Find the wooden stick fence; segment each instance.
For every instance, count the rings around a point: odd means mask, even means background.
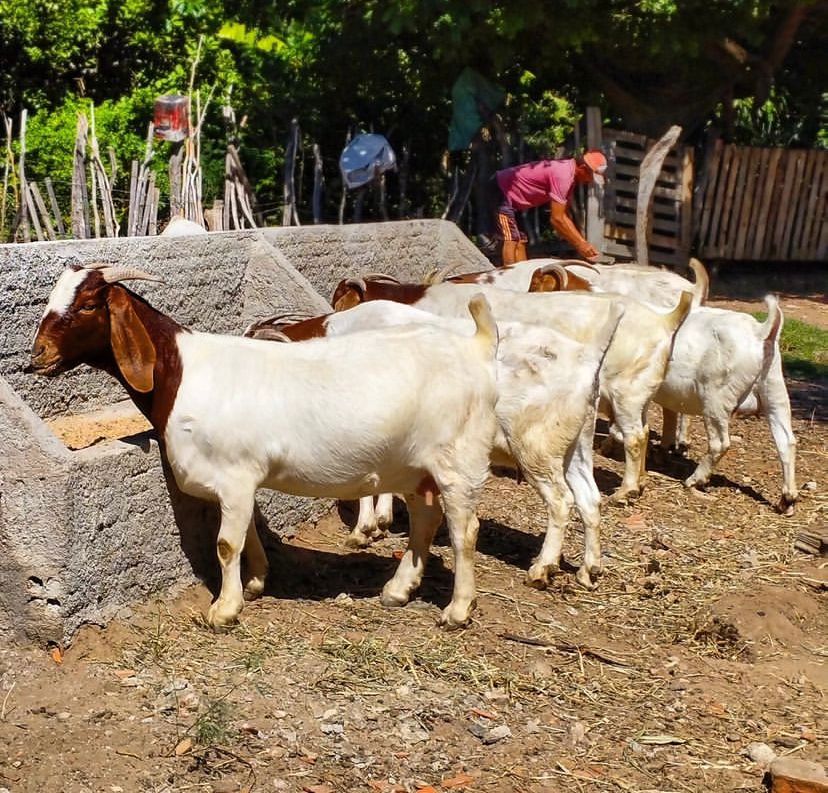
[[[698,197],[698,247],[701,257],[749,261],[824,261],[828,256],[828,150],[790,150],[731,146],[718,141],[705,167],[704,189]]]

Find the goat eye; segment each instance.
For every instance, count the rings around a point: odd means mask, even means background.
[[[81,311],[87,312],[91,312],[96,310],[99,307],[95,304],[90,303],[82,306],[81,307]]]

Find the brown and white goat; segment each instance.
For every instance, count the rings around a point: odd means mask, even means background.
[[[253,522],[254,494],[260,485],[299,496],[353,498],[384,492],[404,493],[411,523],[409,546],[394,576],[385,586],[380,599],[386,605],[403,605],[420,583],[431,542],[445,510],[455,558],[455,584],[452,598],[440,621],[451,628],[466,623],[475,597],[474,554],[477,533],[476,500],[488,476],[489,453],[495,432],[495,358],[498,332],[485,299],[477,295],[468,305],[477,327],[472,338],[424,326],[365,331],[357,346],[348,339],[322,339],[299,345],[279,345],[251,339],[190,331],[120,284],[128,278],[152,278],[143,273],[106,266],[66,269],[54,287],[33,343],[31,370],[52,376],[85,362],[117,378],[156,429],[179,487],[188,494],[218,502],[222,512],[217,548],[223,586],[206,619],[216,628],[235,621],[244,605],[239,556],[244,549],[250,573],[246,595],[261,595],[268,564]]]

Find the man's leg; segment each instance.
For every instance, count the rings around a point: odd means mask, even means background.
[[[505,203],[498,207],[497,218],[498,234],[503,238],[502,265],[507,266],[527,258],[526,248],[524,239],[517,225],[514,208]]]

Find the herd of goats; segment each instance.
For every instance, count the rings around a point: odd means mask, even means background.
[[[332,298],[333,312],[316,318],[270,317],[250,325],[242,337],[197,332],[180,325],[123,285],[129,279],[160,280],[143,271],[105,264],[69,266],[54,285],[34,342],[29,371],[54,376],[85,362],[116,377],[155,429],[181,491],[219,503],[222,517],[216,548],[222,572],[221,590],[206,618],[215,629],[236,621],[246,600],[262,594],[269,565],[253,520],[255,490],[262,486],[301,496],[360,499],[360,515],[348,542],[365,548],[390,524],[393,493],[405,498],[410,524],[408,547],[381,595],[383,605],[405,605],[420,583],[434,534],[445,516],[454,557],[454,588],[440,623],[453,628],[467,624],[476,595],[474,561],[478,527],[477,502],[492,465],[516,468],[547,505],[547,529],[541,551],[527,572],[527,584],[544,587],[558,567],[571,506],[575,505],[584,527],[583,559],[575,577],[590,588],[601,571],[600,496],[593,474],[593,441],[598,411],[610,418],[610,437],[624,443],[624,478],[611,499],[620,503],[641,493],[649,435],[647,415],[651,401],[663,408],[662,446],[684,447],[687,416],[703,416],[709,447],[685,485],[704,486],[729,446],[729,417],[742,411],[767,415],[783,472],[780,512],[791,515],[796,498],[794,433],[778,343],[783,319],[776,297],[767,296],[768,319],[761,323],[748,314],[704,306],[709,281],[702,263],[692,260],[693,282],[667,270],[633,265],[589,265],[582,261],[537,259],[494,270],[451,277],[445,269],[414,285],[377,274],[341,281]]]

